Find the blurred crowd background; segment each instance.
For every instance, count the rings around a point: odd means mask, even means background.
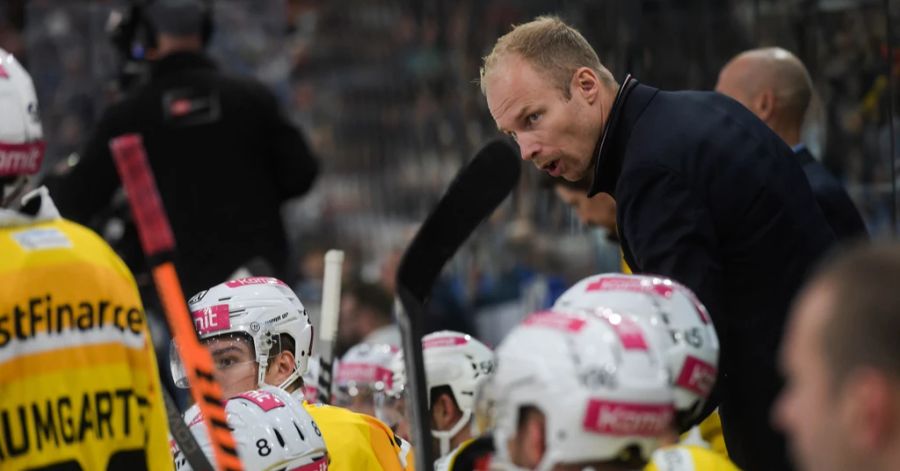
[[[312,193],[283,208],[293,252],[287,280],[314,311],[320,297],[323,254],[329,247],[346,250],[345,281],[392,293],[394,274],[402,249],[455,174],[484,141],[498,134],[475,81],[483,54],[512,25],[552,11],[584,33],[619,80],[630,72],[643,82],[664,89],[712,89],[720,68],[737,52],[756,46],[781,46],[795,53],[809,68],[820,98],[809,111],[805,142],[845,184],[875,238],[889,235],[893,228],[889,116],[900,108],[896,91],[891,104],[889,66],[900,76],[900,1],[828,0],[573,0],[569,1],[511,0],[215,0],[215,31],[209,51],[226,71],[256,77],[271,87],[307,136],[324,170]],[[587,231],[545,185],[537,171],[525,171],[518,190],[452,261],[432,295],[430,330],[449,328],[478,334],[490,344],[497,341],[515,316],[550,304],[567,285],[585,275],[617,268],[615,256],[609,257],[602,229]],[[130,6],[125,0],[1,0],[0,5],[0,46],[17,55],[33,75],[41,104],[47,148],[46,172],[58,170],[73,162],[103,108],[123,94],[122,68],[107,33],[111,17]],[[96,228],[116,245],[116,218],[100,219]],[[374,309],[390,309],[385,303],[373,302]],[[900,131],[900,116],[894,116],[894,126]]]

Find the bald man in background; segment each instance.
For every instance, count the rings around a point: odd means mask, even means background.
[[[743,52],[727,63],[719,75],[716,91],[729,96],[742,104],[763,121],[792,148],[804,171],[818,203],[838,239],[842,242],[858,239],[868,238],[866,227],[858,211],[839,180],[814,158],[801,139],[801,130],[805,116],[813,95],[811,79],[804,65],[796,56],[781,48],[761,48]]]

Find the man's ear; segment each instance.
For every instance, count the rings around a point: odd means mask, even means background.
[[[597,99],[600,89],[601,82],[595,71],[588,67],[580,67],[574,72],[570,88],[571,96],[579,95],[583,97],[589,104],[593,104]]]
[[[771,88],[766,88],[756,96],[753,101],[754,113],[763,121],[769,123],[773,117],[777,103],[777,99],[774,92]]]
[[[535,466],[541,461],[545,452],[546,446],[545,428],[546,424],[544,415],[538,411],[533,411],[530,416],[525,425],[525,448],[524,452],[527,458],[528,462]]]
[[[291,375],[296,367],[293,353],[289,351],[282,351],[273,358],[270,358],[266,376],[266,383],[273,385],[279,385]]]
[[[462,414],[455,406],[452,398],[447,393],[441,393],[438,397],[432,410],[432,417],[437,430],[449,430],[460,418]]]
[[[839,404],[839,413],[847,429],[848,439],[852,440],[859,451],[868,454],[876,454],[896,441],[896,437],[900,432],[895,421],[900,414],[897,389],[884,374],[872,368],[866,368],[851,375],[845,383]]]

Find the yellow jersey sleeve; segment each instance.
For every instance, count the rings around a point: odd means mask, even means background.
[[[726,458],[729,457],[724,438],[721,421],[718,410],[715,410],[704,420],[698,425],[701,436],[709,445],[711,450]]]
[[[713,451],[699,446],[687,445],[673,445],[675,446],[664,447],[654,451],[651,462],[645,467],[643,471],[740,471],[732,462]]]
[[[304,406],[320,429],[331,460],[329,467],[329,471],[414,471],[414,464],[411,448],[394,435],[388,426],[374,417],[353,412],[343,408],[304,402]]]
[[[6,427],[0,437],[0,469],[172,470],[172,463],[168,450],[166,421],[156,361],[142,305],[131,273],[104,241],[88,229],[60,218],[38,223],[0,227],[0,329],[0,421]]]

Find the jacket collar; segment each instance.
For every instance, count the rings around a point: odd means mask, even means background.
[[[588,192],[589,198],[600,192],[604,192],[613,195],[620,174],[625,153],[625,148],[634,122],[658,90],[654,88],[642,85],[629,74],[622,83],[613,104],[603,132],[595,149],[593,181]]]

